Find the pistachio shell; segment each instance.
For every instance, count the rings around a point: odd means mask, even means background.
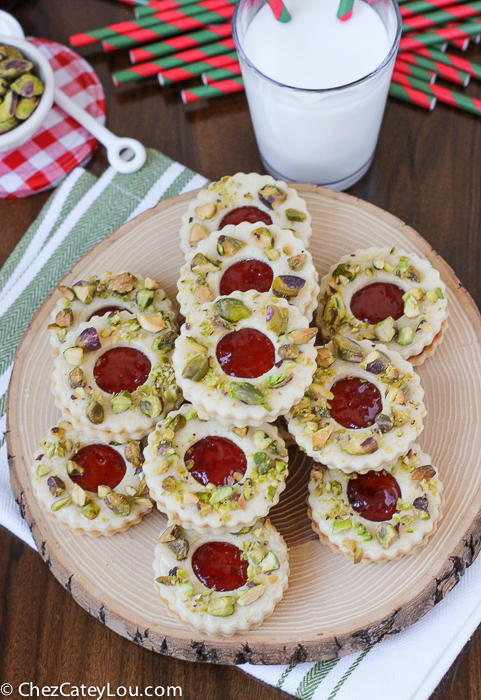
[[[276,210],[286,201],[287,197],[287,192],[278,187],[270,185],[267,185],[258,191],[258,195],[261,202],[271,210]]]
[[[210,615],[218,617],[225,617],[229,616],[233,614],[235,609],[235,601],[234,597],[230,596],[221,596],[211,601],[208,607],[207,611]]]
[[[346,314],[346,308],[340,294],[337,291],[335,294],[331,295],[327,301],[324,311],[323,317],[325,325],[330,329],[337,330]]]
[[[296,298],[305,286],[306,282],[303,278],[292,275],[282,275],[275,278],[272,284],[272,293],[277,297],[288,299]]]
[[[201,381],[205,376],[209,370],[209,362],[208,358],[205,354],[195,355],[195,356],[187,362],[182,373],[182,377],[197,382]]]
[[[265,227],[259,227],[251,232],[251,235],[255,242],[260,248],[265,249],[272,249],[274,246],[274,238],[270,231]]]
[[[246,606],[251,604],[260,598],[264,594],[266,587],[263,583],[246,590],[238,596],[237,600],[237,604],[241,606]]]
[[[219,268],[219,264],[212,261],[201,253],[197,253],[193,258],[190,264],[190,268],[193,272],[197,273],[216,272]]]
[[[215,302],[214,306],[216,314],[227,321],[233,323],[240,321],[241,319],[248,318],[252,315],[252,311],[248,308],[244,302],[238,299],[228,298],[221,298]]]
[[[205,227],[200,224],[196,223],[191,227],[189,237],[189,244],[193,247],[197,246],[200,241],[205,239],[209,237],[209,231]]]
[[[15,118],[24,121],[30,117],[33,113],[37,107],[40,101],[38,97],[31,97],[27,98],[24,98],[19,101],[15,110]]]
[[[341,336],[335,336],[332,341],[334,351],[339,359],[350,362],[359,363],[365,358],[365,352],[359,344],[349,338]]]
[[[250,405],[262,405],[264,402],[264,396],[261,390],[247,382],[236,383],[232,382],[230,385],[230,390],[233,397],[243,403]]]
[[[266,325],[267,329],[273,332],[277,335],[280,335],[286,332],[289,320],[289,309],[281,307],[277,305],[268,305],[266,308]]]
[[[246,245],[243,241],[223,235],[218,236],[217,248],[217,252],[221,255],[231,257]]]

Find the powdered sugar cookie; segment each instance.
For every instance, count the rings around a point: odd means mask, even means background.
[[[62,411],[64,418],[71,421],[76,429],[82,430],[86,435],[106,441],[122,442],[143,437],[156,423],[181,401],[181,393],[176,383],[171,358],[176,334],[170,330],[161,314],[133,316],[126,311],[109,316],[95,317],[67,334],[62,352],[55,358],[52,389],[57,405]]]
[[[258,521],[253,527],[243,529],[236,534],[201,533],[169,522],[166,530],[162,533],[155,551],[154,569],[157,589],[161,600],[182,620],[198,631],[202,631],[212,635],[229,636],[259,624],[272,613],[288,585],[289,566],[287,548],[282,537],[266,519]]]
[[[69,331],[78,328],[80,323],[88,321],[96,315],[100,316],[112,314],[118,311],[127,311],[135,316],[139,313],[150,314],[160,313],[166,322],[174,331],[178,330],[175,313],[171,302],[155,280],[126,272],[120,273],[105,273],[94,275],[88,280],[79,281],[71,287],[59,285],[58,290],[62,295],[51,314],[51,322],[48,326],[51,346],[55,349],[62,346]]]
[[[273,225],[261,226],[244,222],[236,226],[226,225],[220,233],[213,233],[190,251],[186,258],[186,265],[181,268],[178,286],[179,292],[177,298],[181,307],[181,312],[186,318],[204,303],[237,291],[245,292],[252,289],[259,292],[268,292],[277,297],[284,298],[310,320],[317,305],[317,296],[319,292],[318,275],[309,253],[301,240],[295,237],[292,232]]]
[[[180,231],[181,249],[185,256],[212,232],[221,230],[228,224],[237,225],[245,221],[251,223],[272,224],[292,230],[307,247],[312,232],[310,224],[311,218],[307,210],[305,201],[298,196],[296,191],[284,182],[275,180],[267,175],[237,173],[236,175],[223,177],[220,181],[215,182],[200,190],[194,201],[190,203],[187,211],[182,218],[182,225]]]
[[[309,497],[308,501],[313,527],[324,543],[328,544],[336,552],[340,552],[357,563],[361,561],[389,561],[414,552],[420,546],[426,544],[428,539],[435,531],[441,518],[442,494],[442,485],[428,455],[423,453],[419,445],[413,444],[408,454],[400,457],[380,471],[370,471],[364,474],[348,474],[322,466],[312,471],[309,487]]]
[[[387,247],[383,248],[372,247],[355,251],[352,255],[343,256],[338,264],[332,266],[328,275],[322,278],[316,322],[321,330],[326,343],[335,335],[341,334],[354,340],[368,339],[374,342],[381,342],[389,349],[399,352],[404,359],[408,359],[415,365],[421,365],[440,342],[447,325],[447,307],[446,290],[438,272],[426,261],[414,254]]]
[[[97,535],[111,535],[124,530],[137,523],[151,510],[153,503],[148,497],[148,491],[142,471],[143,456],[139,442],[135,441],[120,445],[108,445],[87,437],[72,427],[71,423],[62,420],[39,445],[31,470],[33,489],[36,497],[51,519],[79,534]]]
[[[204,304],[199,311],[192,313],[182,328],[174,350],[173,361],[177,381],[186,399],[192,403],[201,419],[215,419],[223,425],[240,427],[259,426],[265,421],[272,422],[296,403],[310,384],[315,365],[316,350],[313,345],[317,329],[309,329],[307,319],[285,300],[252,291],[244,293],[235,292],[214,302]]]
[[[423,401],[424,392],[411,364],[402,358],[398,353],[367,341],[355,342],[346,337],[335,336],[329,345],[318,350],[317,362],[318,366],[310,386],[301,402],[294,407],[289,414],[288,427],[296,442],[309,456],[327,466],[347,473],[381,469],[386,464],[407,453],[410,446],[422,431],[426,412]]]
[[[184,404],[178,411],[170,413],[149,436],[145,454],[144,471],[149,489],[160,510],[168,515],[170,520],[201,532],[208,530],[226,532],[252,525],[275,505],[284,489],[288,471],[287,450],[275,427],[266,423],[259,428],[229,428],[213,420],[201,421],[192,405]]]

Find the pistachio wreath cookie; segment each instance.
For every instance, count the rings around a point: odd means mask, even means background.
[[[228,428],[215,421],[200,421],[192,405],[184,404],[179,411],[170,413],[149,436],[145,457],[144,471],[149,489],[159,508],[174,522],[179,522],[200,532],[211,530],[220,533],[252,525],[275,505],[284,489],[287,475],[287,450],[275,427],[266,423],[259,428]]]
[[[135,441],[119,445],[115,444],[109,445],[87,437],[73,428],[70,422],[63,421],[52,429],[47,437],[40,441],[31,470],[32,483],[36,498],[51,519],[79,534],[87,534],[92,536],[111,535],[124,530],[137,523],[151,510],[153,503],[148,497],[148,491],[142,471],[143,458],[140,443]]]
[[[223,425],[239,427],[259,426],[266,421],[272,422],[299,401],[309,385],[316,367],[314,341],[316,330],[308,328],[308,322],[295,307],[289,305],[286,300],[251,291],[246,293],[235,292],[214,302],[204,304],[200,310],[191,314],[187,323],[183,325],[172,358],[177,380],[186,400],[192,403],[201,419],[215,419]]]
[[[161,600],[182,620],[198,631],[202,631],[212,635],[229,636],[258,625],[271,614],[288,586],[289,565],[287,548],[282,537],[270,523],[268,519],[260,519],[254,526],[242,529],[236,533],[200,533],[169,522],[167,528],[161,535],[155,551],[154,569],[157,589]]]
[[[424,392],[411,364],[402,358],[398,353],[365,340],[358,343],[342,336],[336,336],[326,347],[318,349],[317,368],[313,380],[304,397],[291,411],[288,418],[288,428],[299,446],[316,461],[347,473],[382,469],[384,465],[407,453],[411,444],[423,430],[423,419],[426,413],[423,401]]]
[[[312,471],[309,487],[308,506],[313,528],[319,535],[322,542],[358,563],[362,560],[382,562],[399,558],[426,544],[428,539],[435,531],[442,516],[442,485],[428,455],[423,453],[419,445],[413,444],[407,455],[403,455],[380,471],[370,471],[364,474],[348,474],[322,466]]]
[[[267,175],[237,173],[236,175],[223,177],[220,181],[215,182],[200,190],[194,201],[190,203],[187,212],[183,215],[180,233],[180,244],[182,252],[186,255],[213,232],[221,231],[227,224],[236,225],[245,222],[267,225],[274,224],[282,228],[290,229],[307,247],[312,232],[310,223],[311,217],[307,210],[305,201],[298,196],[296,191],[284,182],[275,180]]]
[[[87,280],[80,280],[71,287],[59,285],[58,291],[62,294],[51,314],[51,321],[48,326],[51,344],[54,349],[61,347],[69,331],[77,328],[79,324],[96,316],[112,314],[118,311],[128,311],[135,316],[139,313],[148,314],[161,314],[166,324],[176,331],[177,325],[173,308],[171,302],[155,280],[126,272],[116,274],[110,273],[94,275]]]
[[[176,383],[171,357],[176,335],[168,326],[161,313],[151,315],[143,314],[132,315],[124,310],[109,316],[95,317],[81,324],[67,334],[62,350],[54,361],[52,392],[64,418],[71,421],[76,429],[81,430],[87,435],[106,441],[122,442],[143,437],[158,421],[181,402],[181,393]]]
[[[268,292],[277,297],[286,299],[300,311],[310,321],[317,304],[317,296],[319,292],[318,275],[309,253],[301,240],[295,237],[292,232],[273,225],[261,226],[244,222],[236,226],[228,225],[223,228],[221,233],[214,233],[189,252],[186,258],[186,265],[181,268],[178,284],[179,292],[177,298],[181,307],[181,312],[186,318],[203,303],[236,291],[247,291],[251,289],[261,292]]]
[[[324,341],[328,342],[334,335],[341,334],[354,340],[366,339],[383,343],[388,349],[395,350],[415,365],[420,365],[433,354],[447,327],[447,304],[445,287],[438,272],[425,260],[394,248],[370,247],[342,257],[338,264],[332,266],[328,275],[322,278],[316,321],[323,334]]]

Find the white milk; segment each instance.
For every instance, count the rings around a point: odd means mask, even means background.
[[[287,0],[286,5],[293,19],[286,23],[277,22],[267,4],[263,6],[247,27],[247,8],[240,3],[236,25],[237,40],[248,101],[260,152],[267,169],[282,179],[325,184],[341,189],[353,184],[369,167],[378,137],[394,60],[373,76],[356,85],[348,85],[364,78],[375,71],[387,57],[393,44],[398,23],[392,0],[384,0],[381,10],[383,21],[371,6],[361,0],[355,0],[352,17],[344,23],[336,18],[339,0]],[[243,53],[248,60],[263,76],[255,72],[245,60]]]

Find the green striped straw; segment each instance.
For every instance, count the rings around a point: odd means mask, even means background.
[[[243,91],[244,87],[242,77],[235,77],[233,78],[217,82],[210,85],[204,85],[192,88],[189,90],[184,90],[180,93],[184,104],[204,99],[207,100],[222,95]]]
[[[201,75],[204,85],[208,85],[225,79],[230,78],[241,75],[240,63],[236,62],[231,64],[224,68],[219,68],[208,70]]]
[[[228,23],[227,23],[178,36],[159,42],[135,49],[130,52],[130,59],[133,64],[165,56],[180,51],[195,47],[204,45],[224,38],[228,38],[232,36],[232,25]]]
[[[433,71],[429,71],[423,68],[418,67],[418,66],[406,63],[399,58],[396,60],[394,69],[402,73],[413,76],[431,83],[435,82],[436,77],[437,73]]]
[[[160,21],[149,27],[131,34],[115,36],[102,42],[103,49],[107,52],[115,51],[124,48],[130,48],[137,47],[147,42],[182,34],[192,30],[205,28],[205,25],[212,25],[224,23],[232,18],[235,6],[227,5],[223,8],[219,8],[215,11],[205,11],[195,17],[185,17],[182,19],[174,21]]]
[[[141,64],[116,72],[112,76],[115,84],[118,85],[140,80],[147,77],[157,75],[163,71],[187,65],[205,58],[224,55],[232,51],[232,60],[235,60],[237,56],[234,50],[234,40],[232,38],[219,42],[205,45],[200,49],[196,48],[174,54],[148,62]]]
[[[481,100],[480,100],[461,94],[439,85],[433,85],[409,76],[394,71],[392,78],[394,82],[406,87],[410,87],[425,93],[425,94],[436,97],[439,101],[479,116],[481,115]]]
[[[469,83],[471,75],[468,73],[452,66],[444,64],[439,61],[435,61],[413,53],[400,53],[398,56],[398,60],[433,71],[445,80],[466,87]]]
[[[409,17],[416,14],[421,14],[446,7],[451,7],[455,5],[464,5],[464,0],[411,0],[405,3],[401,9],[401,18]]]
[[[204,7],[204,9],[213,9],[213,5],[209,2],[205,3],[205,0],[197,1],[199,0],[190,0],[186,1],[184,0],[181,4],[182,6],[175,9],[183,10],[190,6],[200,7]],[[150,16],[155,14],[160,11],[149,5],[147,6],[139,6],[135,8],[135,14],[136,18],[142,18]],[[225,2],[235,5],[236,0],[225,0]]]
[[[184,81],[200,75],[204,72],[214,68],[219,68],[231,64],[238,59],[235,50],[226,54],[214,57],[205,61],[198,61],[171,69],[158,74],[158,80],[161,86],[167,85]]]
[[[477,0],[462,5],[450,7],[443,10],[430,11],[425,14],[417,14],[411,17],[403,18],[403,24],[402,26],[403,32],[418,31],[422,31],[432,27],[450,22],[456,22],[470,17],[474,17],[480,13],[481,9],[481,0]]]
[[[436,97],[429,97],[424,93],[420,91],[405,87],[395,83],[391,83],[389,89],[389,93],[391,96],[404,101],[424,108],[431,111],[436,105]]]
[[[444,53],[434,48],[431,48],[420,45],[416,48],[412,50],[416,55],[431,59],[438,62],[466,72],[473,77],[481,80],[481,66],[461,57],[447,53]],[[400,57],[403,55],[400,52]]]

